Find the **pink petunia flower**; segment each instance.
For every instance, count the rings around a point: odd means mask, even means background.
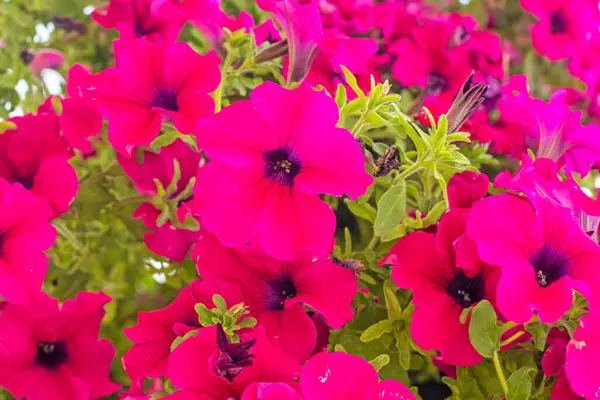
[[[140,218],[148,231],[144,235],[144,242],[147,248],[154,253],[167,258],[174,262],[183,262],[186,258],[192,245],[196,242],[199,236],[199,232],[174,226],[172,222],[168,220],[162,225],[158,227],[158,219],[161,213],[152,203],[144,202],[134,211],[133,218]],[[188,215],[187,203],[183,202],[177,210],[177,217],[179,222],[183,222]]]
[[[341,33],[351,36],[355,36],[369,32],[372,29],[374,21],[374,6],[372,0],[319,0],[319,6],[324,28],[329,29],[338,29]]]
[[[281,260],[292,260],[298,251],[305,250],[316,256],[330,253],[335,228],[335,215],[329,206],[318,198],[319,193],[340,196],[347,193],[352,199],[364,194],[373,179],[365,170],[364,161],[359,144],[346,129],[336,128],[339,116],[335,102],[323,92],[315,92],[305,85],[293,90],[285,89],[267,81],[252,91],[250,99],[232,104],[213,117],[202,120],[197,126],[198,144],[211,161],[199,170],[195,187],[193,207],[201,218],[203,226],[227,246],[236,247],[245,245],[253,236],[268,255]],[[331,149],[335,149],[335,157],[332,157]]]
[[[305,400],[410,400],[414,400],[415,396],[404,386],[395,380],[386,380],[380,381],[377,372],[374,367],[362,358],[342,352],[329,353],[325,351],[310,358],[300,372],[300,383]]]
[[[51,217],[55,218],[66,212],[76,196],[79,184],[77,174],[68,161],[73,154],[65,140],[60,134],[59,119],[56,115],[48,113],[40,113],[36,115],[29,114],[11,119],[18,127],[14,130],[9,130],[0,135],[0,177],[11,183],[18,183],[38,197],[47,199],[53,211]]]
[[[88,138],[97,136],[102,129],[103,125],[102,117],[97,108],[94,101],[84,96],[82,88],[89,88],[95,85],[99,75],[92,75],[85,68],[78,64],[74,64],[68,72],[66,91],[69,97],[61,100],[63,110],[59,120],[59,124],[64,137],[72,148],[80,150],[85,155],[93,154],[94,150]]]
[[[279,31],[276,27],[271,18],[268,18],[260,24],[253,29],[253,33],[255,38],[256,45],[259,46],[265,42],[272,44],[282,41],[282,37]]]
[[[566,356],[567,349],[569,342],[569,337],[567,333],[558,331],[556,328],[552,328],[547,340],[549,344],[542,357],[541,364],[544,375],[550,377],[557,376],[557,379],[553,387],[550,400],[578,400],[582,398],[574,393],[570,387],[565,370]]]
[[[388,51],[399,56],[392,67],[392,73],[395,79],[405,86],[417,86],[424,90],[425,94],[429,96],[435,96],[435,100],[429,100],[445,104],[441,108],[447,110],[461,87],[471,72],[468,58],[464,48],[460,47],[448,48],[450,42],[454,33],[454,25],[445,21],[435,21],[413,29],[410,36],[396,41]]]
[[[482,199],[483,199],[488,192],[489,186],[489,179],[486,175],[476,173],[472,171],[463,171],[452,176],[448,183],[447,190],[448,201],[450,209],[461,208],[471,208],[473,204]]]
[[[186,21],[178,16],[170,10],[179,6],[180,0],[111,0],[106,9],[98,9],[90,14],[97,24],[106,29],[117,29],[122,40],[133,41],[137,38],[145,37],[152,42],[168,44],[176,41]],[[195,0],[187,0],[183,3],[193,2]]]
[[[485,299],[494,305],[496,300],[496,287],[499,277],[499,269],[483,263],[478,257],[476,249],[466,236],[466,223],[470,210],[454,209],[446,213],[440,221],[436,235],[428,234],[424,232],[413,232],[399,240],[386,259],[386,263],[393,263],[392,278],[400,288],[412,290],[415,309],[412,316],[411,333],[415,341],[421,348],[440,351],[440,360],[449,365],[468,366],[476,364],[483,359],[471,344],[468,331],[470,325],[460,323],[460,316],[464,309],[470,308]]]
[[[299,362],[305,361],[315,348],[317,336],[315,325],[304,309],[303,304],[316,310],[324,317],[328,325],[338,330],[353,317],[352,301],[357,289],[357,281],[353,272],[335,264],[329,259],[314,261],[304,253],[298,254],[294,261],[288,262],[274,260],[244,248],[236,250],[220,245],[212,235],[204,232],[193,250],[192,259],[196,261],[199,275],[204,278],[236,284],[241,287],[244,302],[253,317],[265,328],[267,337],[280,347],[288,355]],[[335,282],[335,291],[331,286],[331,282]]]
[[[58,301],[44,294],[28,307],[10,304],[5,308],[0,316],[0,384],[17,398],[38,399],[77,400],[98,399],[109,395],[119,389],[119,385],[112,383],[109,379],[110,364],[115,354],[114,348],[106,339],[98,340],[100,324],[104,314],[103,306],[112,299],[101,293],[80,292],[74,300],[66,300],[60,308]]]
[[[293,388],[287,384],[279,382],[263,382],[257,383],[253,383],[245,389],[240,400],[304,400],[302,396]]]
[[[309,70],[318,49],[318,45],[323,36],[323,28],[317,0],[258,0],[258,4],[260,8],[268,12],[272,12],[275,19],[284,30],[288,43],[289,64],[287,73],[288,81],[293,82],[302,82]]]
[[[566,0],[521,0],[522,7],[536,16],[539,20],[531,29],[533,45],[538,52],[553,61],[570,56],[577,47],[578,43],[586,40],[586,34],[590,33],[594,26],[594,10],[588,2],[580,1],[575,4]]]
[[[96,91],[88,91],[89,95],[95,96],[100,112],[108,121],[108,136],[111,143],[119,153],[129,156],[134,146],[142,146],[150,144],[160,132],[162,121],[170,121],[181,133],[190,133],[198,120],[214,113],[214,103],[208,93],[216,89],[220,82],[219,59],[214,52],[204,55],[198,55],[188,44],[181,42],[173,43],[165,48],[143,39],[138,39],[134,44],[119,51],[116,67],[105,71],[102,75],[102,81]]]
[[[600,326],[600,319],[596,313],[594,312],[582,317],[580,321],[580,325],[575,331],[573,337],[569,342],[567,347],[565,371],[568,378],[568,383],[572,389],[572,391],[583,398],[590,399],[597,398],[600,385],[600,371],[595,367],[600,349],[600,343],[598,333]]]
[[[530,320],[534,309],[543,323],[552,323],[561,318],[571,305],[573,296],[572,289],[578,290],[594,304],[596,300],[594,294],[598,284],[595,272],[596,265],[600,262],[600,248],[581,228],[574,219],[569,210],[548,201],[536,201],[535,208],[527,199],[509,194],[503,194],[490,197],[474,205],[468,223],[468,236],[476,242],[479,254],[482,260],[490,264],[500,266],[503,272],[497,289],[497,302],[499,310],[508,319],[518,323],[524,323]]]
[[[202,328],[197,334],[185,340],[174,350],[169,358],[168,369],[168,378],[176,388],[180,389],[184,396],[172,397],[180,399],[225,400],[232,398],[239,398],[246,388],[256,382],[278,382],[292,384],[298,375],[300,365],[283,354],[280,349],[267,340],[261,327],[255,328],[252,333],[241,337],[239,343],[231,343],[220,325]]]
[[[47,203],[29,193],[20,185],[11,185],[4,180],[0,179],[0,239],[0,295],[10,303],[19,304],[29,304],[39,296],[42,284],[46,274],[48,261],[44,251],[50,248],[56,239],[56,230],[48,221],[51,210]]]
[[[231,291],[227,292],[225,287],[217,286],[211,281],[200,281],[196,280],[180,291],[175,300],[164,308],[148,312],[140,312],[138,316],[138,324],[124,330],[125,334],[134,344],[123,357],[123,367],[133,382],[142,377],[158,377],[165,376],[167,371],[168,358],[170,354],[171,345],[178,336],[184,336],[188,331],[200,328],[198,317],[194,307],[198,303],[203,303],[209,308],[213,308],[212,295],[218,292],[231,305],[235,304],[239,298],[237,294]]]
[[[375,40],[368,38],[350,38],[332,30],[327,30],[320,43],[318,52],[306,78],[306,82],[313,86],[322,85],[330,94],[335,94],[339,83],[345,84],[341,66],[346,67],[357,79],[359,87],[367,93],[370,89],[370,77],[372,73],[375,77],[376,81],[380,81],[378,73],[369,63],[378,50],[378,46]],[[348,93],[351,98],[356,96],[350,89]]]
[[[223,44],[225,37],[223,29],[225,28],[233,32],[240,30],[249,33],[254,26],[254,21],[252,16],[244,10],[240,11],[239,15],[237,18],[219,10],[208,14],[204,12],[196,16],[190,16],[191,23],[199,29],[208,42],[210,46],[218,51],[223,57],[227,54]]]
[[[518,158],[526,152],[528,148],[533,150],[538,158],[549,158],[555,160],[560,166],[564,165],[584,176],[588,174],[590,169],[600,158],[600,128],[592,124],[584,126],[581,123],[581,111],[571,111],[566,102],[567,91],[556,91],[547,103],[540,99],[531,98],[528,93],[526,79],[523,75],[511,76],[509,83],[502,88],[503,97],[497,105],[500,112],[500,120],[495,125],[494,148],[497,152],[508,153]]]
[[[42,49],[25,50],[20,54],[21,58],[29,67],[29,68],[36,77],[40,78],[43,70],[48,69],[53,69],[57,70],[61,68],[65,61],[63,53],[54,49],[48,49],[40,48]]]

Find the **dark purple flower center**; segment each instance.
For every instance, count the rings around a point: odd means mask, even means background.
[[[452,280],[448,282],[447,291],[449,294],[461,308],[467,308],[476,303],[484,299],[485,295],[485,288],[483,275],[481,274],[471,277],[466,276],[462,270],[458,269]]]
[[[565,276],[569,273],[570,265],[570,259],[561,251],[547,244],[544,244],[541,249],[529,258],[529,261],[534,268],[536,275],[536,280],[541,287],[547,287]]]
[[[56,342],[46,342],[38,343],[37,353],[35,359],[36,363],[44,368],[52,370],[57,368],[68,360],[68,355],[66,347],[66,343],[62,341]]]
[[[151,106],[161,108],[165,110],[172,111],[178,111],[179,107],[177,101],[177,93],[175,90],[162,88],[157,88],[155,91],[154,96],[151,102]]]
[[[294,179],[300,172],[302,168],[302,164],[296,152],[292,148],[286,147],[281,147],[277,149],[263,152],[264,164],[264,175],[273,181],[287,187],[293,187]]]
[[[432,72],[428,77],[428,78],[425,90],[428,94],[434,95],[436,96],[441,94],[445,89],[448,83],[446,79],[440,74],[436,72]]]
[[[242,372],[243,368],[252,365],[252,360],[255,356],[248,351],[256,343],[256,339],[246,342],[234,343],[230,343],[225,332],[220,324],[217,327],[217,347],[219,351],[219,355],[216,361],[215,366],[218,375],[224,377],[230,382]]]
[[[296,296],[297,291],[293,281],[289,274],[285,273],[277,277],[272,278],[266,282],[265,295],[265,305],[268,310],[275,311],[283,310],[285,306],[285,300],[290,299]]]
[[[24,188],[28,190],[32,188],[34,183],[33,180],[34,179],[30,177],[26,177],[24,178],[20,178],[16,181],[22,184]]]
[[[560,9],[549,14],[550,23],[551,25],[551,31],[553,34],[562,33],[567,33],[568,22],[563,13]]]

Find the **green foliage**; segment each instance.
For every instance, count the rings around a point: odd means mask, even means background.
[[[487,300],[483,300],[476,305],[472,310],[471,315],[471,319],[469,323],[469,337],[474,348],[484,357],[491,358],[495,352],[500,348],[500,338],[501,330],[498,326],[497,315],[491,304]]]

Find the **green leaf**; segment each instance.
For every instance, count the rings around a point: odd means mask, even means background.
[[[355,92],[357,96],[361,98],[365,97],[365,95],[358,85],[357,81],[353,74],[344,66],[340,64],[340,68],[342,69],[344,76],[346,82],[351,89]]]
[[[195,305],[195,310],[198,315],[200,324],[203,326],[208,326],[212,325],[212,318],[214,317],[214,313],[210,310],[203,304],[199,303]]]
[[[390,356],[386,354],[380,354],[380,355],[376,357],[376,358],[369,361],[369,362],[378,372],[391,361]]]
[[[527,400],[531,397],[532,381],[531,376],[528,374],[532,371],[535,371],[535,369],[531,367],[522,367],[514,372],[507,380],[508,386],[507,400]]]
[[[372,206],[368,203],[358,204],[360,203],[350,201],[350,200],[346,198],[345,203],[351,213],[358,217],[366,220],[372,223],[374,223],[377,216],[377,210]]]
[[[377,236],[381,236],[393,232],[396,227],[404,218],[406,214],[406,181],[400,181],[397,185],[392,187],[385,192],[378,203],[378,207],[377,216],[374,223],[374,231]]]
[[[338,109],[342,109],[345,105],[347,101],[347,94],[345,86],[342,84],[338,84],[338,85],[335,97],[335,101],[338,107]]]
[[[351,256],[352,252],[352,242],[350,230],[346,227],[345,226],[344,231],[345,244],[343,256],[344,258],[348,258]]]
[[[9,121],[3,120],[5,121],[0,121],[0,134],[4,133],[5,131],[10,130],[16,129],[16,124],[10,121]]]
[[[173,142],[182,135],[178,131],[174,130],[174,131],[165,132],[157,137],[149,146],[154,150],[158,150],[163,147],[165,147],[173,143]]]
[[[257,325],[257,321],[256,318],[252,317],[247,317],[238,323],[237,326],[239,329],[244,328],[251,328],[256,326]]]
[[[361,334],[360,339],[363,342],[370,342],[382,336],[383,334],[392,332],[393,328],[391,321],[386,319],[387,320],[382,320],[370,326]]]
[[[545,348],[547,336],[551,327],[551,326],[543,324],[539,322],[534,323],[529,323],[524,325],[525,329],[532,335],[535,341],[535,344],[539,351],[543,351]]]
[[[219,311],[224,314],[228,311],[228,309],[225,301],[221,295],[215,294],[212,298],[213,302]]]
[[[384,282],[383,289],[385,300],[386,307],[388,312],[388,317],[390,321],[394,322],[402,319],[402,309],[393,288],[394,284],[390,278]]]
[[[497,315],[492,306],[486,299],[477,304],[473,309],[469,327],[469,336],[472,344],[479,354],[487,358],[492,358],[494,351],[499,349],[501,331],[497,324]]]
[[[408,370],[410,366],[411,356],[411,350],[410,339],[406,331],[401,332],[397,332],[395,336],[396,336],[396,347],[398,351],[399,355],[399,364],[404,370]]]
[[[190,337],[195,336],[199,333],[199,330],[188,331],[184,336],[177,337],[172,343],[171,346],[171,351],[173,351],[177,346]]]

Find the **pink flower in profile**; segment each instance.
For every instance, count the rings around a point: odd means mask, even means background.
[[[335,128],[339,118],[336,103],[323,92],[315,92],[305,84],[291,91],[266,81],[251,92],[250,100],[236,102],[212,117],[200,121],[196,129],[199,146],[211,161],[199,169],[194,194],[194,208],[201,218],[203,226],[227,246],[236,247],[244,245],[254,237],[269,256],[283,260],[292,260],[298,251],[305,250],[316,256],[330,253],[335,227],[335,215],[329,206],[318,198],[318,194],[324,193],[340,197],[346,192],[352,199],[364,194],[373,179],[365,170],[364,159],[358,142],[346,129]]]
[[[597,335],[600,328],[600,318],[593,310],[591,313],[582,317],[580,321],[580,326],[575,330],[574,334],[569,343],[567,349],[565,370],[572,391],[583,398],[590,399],[597,398],[600,385],[600,372],[595,366],[597,362],[600,351],[600,337]]]
[[[78,188],[78,176],[68,160],[72,157],[72,152],[64,139],[60,134],[59,119],[56,115],[48,113],[40,113],[36,115],[29,114],[11,119],[17,126],[15,130],[9,130],[0,135],[0,177],[11,183],[18,183],[37,197],[47,199],[53,211],[51,217],[55,218],[66,212],[76,196]]]
[[[525,76],[511,76],[509,83],[502,90],[503,95],[498,105],[500,116],[494,139],[496,151],[508,153],[519,158],[530,149],[534,151],[537,158],[550,158],[557,162],[559,166],[565,165],[572,170],[584,176],[588,174],[590,169],[600,158],[600,128],[592,124],[583,126],[581,122],[581,111],[572,111],[566,102],[567,92],[563,90],[555,92],[547,103],[540,99],[531,98],[527,90],[527,84]]]
[[[56,239],[56,230],[48,221],[51,210],[47,203],[29,193],[20,185],[11,185],[4,180],[0,179],[0,241],[0,294],[6,301],[16,304],[29,304],[39,296],[42,284],[46,274],[48,261],[44,251],[50,248]]]
[[[191,247],[197,240],[199,236],[199,232],[174,226],[172,222],[168,220],[162,225],[158,227],[158,221],[161,211],[152,204],[144,201],[135,211],[133,215],[134,218],[140,218],[148,231],[144,235],[144,242],[147,248],[154,253],[167,258],[174,262],[181,262],[185,261]],[[183,202],[177,210],[177,217],[179,222],[183,222],[189,214],[187,202]]]
[[[96,23],[106,29],[117,29],[122,40],[133,41],[137,38],[144,37],[153,42],[167,44],[176,41],[186,21],[165,9],[169,6],[173,8],[179,6],[180,0],[111,0],[105,10],[95,10],[91,15]],[[183,3],[192,2],[195,0],[187,0]]]
[[[413,400],[417,398],[404,386],[395,380],[387,380],[379,381],[378,373],[372,365],[360,357],[342,352],[335,352],[329,353],[325,351],[310,358],[300,372],[300,383],[305,400]]]
[[[199,55],[187,43],[177,42],[163,48],[145,39],[139,39],[119,52],[115,68],[107,70],[102,74],[102,81],[96,90],[88,90],[88,96],[95,96],[100,111],[104,118],[108,120],[108,136],[111,143],[119,153],[129,156],[134,146],[142,146],[150,144],[160,132],[162,121],[170,121],[181,133],[190,133],[198,120],[214,113],[214,102],[208,94],[216,89],[220,82],[219,58],[212,52],[207,55]]]
[[[66,91],[69,97],[61,100],[63,109],[59,120],[59,124],[63,135],[72,148],[80,150],[83,154],[88,155],[94,151],[89,139],[98,135],[102,129],[103,125],[102,117],[99,112],[93,100],[84,97],[83,88],[93,86],[96,84],[99,75],[94,76],[79,64],[74,64],[68,72]]]
[[[238,299],[238,295],[225,292],[222,287],[214,288],[211,281],[200,281],[196,280],[180,291],[174,301],[164,308],[148,312],[139,312],[137,325],[124,330],[125,334],[134,344],[123,357],[123,367],[134,383],[140,377],[160,377],[166,375],[168,360],[172,343],[179,336],[184,336],[188,331],[198,329],[200,326],[197,313],[194,308],[197,303],[203,303],[209,308],[213,308],[212,295],[218,292],[232,306]]]
[[[377,81],[379,74],[368,63],[378,51],[378,46],[375,40],[368,38],[350,38],[335,31],[331,30],[326,30],[319,46],[319,51],[316,56],[306,78],[306,82],[313,86],[321,85],[330,93],[335,94],[339,83],[346,84],[341,67],[342,66],[346,67],[357,79],[360,88],[367,92],[370,90],[370,78],[371,74],[375,75]],[[356,96],[350,88],[349,94]]]
[[[447,192],[448,201],[450,209],[461,208],[469,208],[478,201],[484,198],[489,189],[489,179],[486,175],[476,173],[472,171],[463,171],[452,176],[448,183]]]
[[[282,40],[281,34],[273,22],[272,18],[268,18],[260,24],[253,29],[253,33],[255,38],[256,45],[259,46],[263,43],[266,42],[270,44],[273,44]]]
[[[63,53],[55,49],[51,49],[39,48],[41,49],[25,50],[20,54],[22,60],[27,64],[34,75],[40,78],[41,74],[44,69],[53,69],[58,70],[63,66],[65,59]]]
[[[10,304],[4,308],[0,317],[0,384],[17,398],[38,399],[77,400],[98,399],[109,395],[119,389],[119,385],[112,383],[109,379],[110,364],[115,354],[114,348],[107,339],[98,340],[100,324],[104,314],[103,306],[112,299],[101,293],[80,292],[74,300],[67,300],[59,307],[58,301],[44,294],[28,307]]]
[[[220,9],[208,14],[204,12],[196,16],[190,17],[192,24],[198,28],[209,43],[211,47],[217,50],[221,55],[226,56],[226,51],[222,44],[225,39],[224,28],[234,32],[241,30],[247,33],[251,31],[254,25],[253,17],[247,12],[242,10],[237,18],[229,15]]]
[[[579,226],[568,209],[548,201],[535,201],[535,208],[527,199],[509,194],[494,195],[473,205],[468,224],[468,236],[476,242],[480,257],[484,262],[501,267],[502,275],[497,290],[497,302],[499,310],[506,318],[518,323],[524,323],[530,320],[535,310],[543,323],[552,323],[561,318],[571,305],[573,296],[572,289],[576,289],[590,300],[593,306],[597,300],[593,294],[597,292],[598,280],[594,271],[600,260],[600,247]]]
[[[331,327],[339,329],[353,317],[352,302],[357,289],[357,281],[353,272],[335,264],[329,259],[314,261],[304,253],[298,254],[293,262],[283,262],[269,258],[244,248],[236,250],[222,246],[211,234],[203,233],[193,250],[192,259],[196,261],[199,275],[204,278],[239,285],[242,291],[243,300],[251,315],[265,328],[267,337],[276,344],[288,355],[299,362],[305,361],[315,348],[317,336],[315,325],[304,309],[305,304],[319,312]],[[331,287],[331,282],[335,282],[335,287]]]
[[[466,223],[470,210],[454,209],[446,213],[440,221],[436,235],[418,231],[401,238],[388,256],[386,263],[390,262],[394,265],[391,276],[394,281],[400,288],[412,290],[414,309],[410,330],[415,342],[423,349],[440,351],[440,360],[446,364],[462,366],[476,365],[483,358],[471,345],[468,332],[469,324],[461,324],[460,319],[463,310],[474,306],[480,301],[485,299],[494,305],[496,300],[496,287],[499,277],[499,269],[483,263],[478,257],[476,249],[466,236]]]
[[[584,1],[580,1],[575,4],[566,0],[521,0],[522,7],[540,19],[531,29],[533,44],[534,48],[541,54],[554,61],[573,55],[579,43],[586,41],[586,34],[591,33],[595,25],[594,20],[595,11],[590,4]]]
[[[268,12],[272,12],[276,20],[283,29],[285,33],[288,43],[289,64],[287,74],[289,82],[301,82],[305,77],[309,70],[318,49],[318,45],[323,35],[323,28],[317,0],[258,0],[258,4],[260,8]]]
[[[232,398],[239,398],[247,387],[256,382],[274,382],[292,384],[298,375],[300,365],[283,354],[280,349],[267,340],[261,327],[256,327],[252,333],[241,337],[239,343],[231,343],[220,325],[202,328],[196,335],[189,338],[176,347],[169,358],[168,369],[168,377],[172,384],[182,392],[168,399],[226,400]]]
[[[324,28],[329,29],[338,29],[341,33],[351,36],[367,33],[373,28],[374,20],[374,6],[372,0],[319,0],[319,6]]]

